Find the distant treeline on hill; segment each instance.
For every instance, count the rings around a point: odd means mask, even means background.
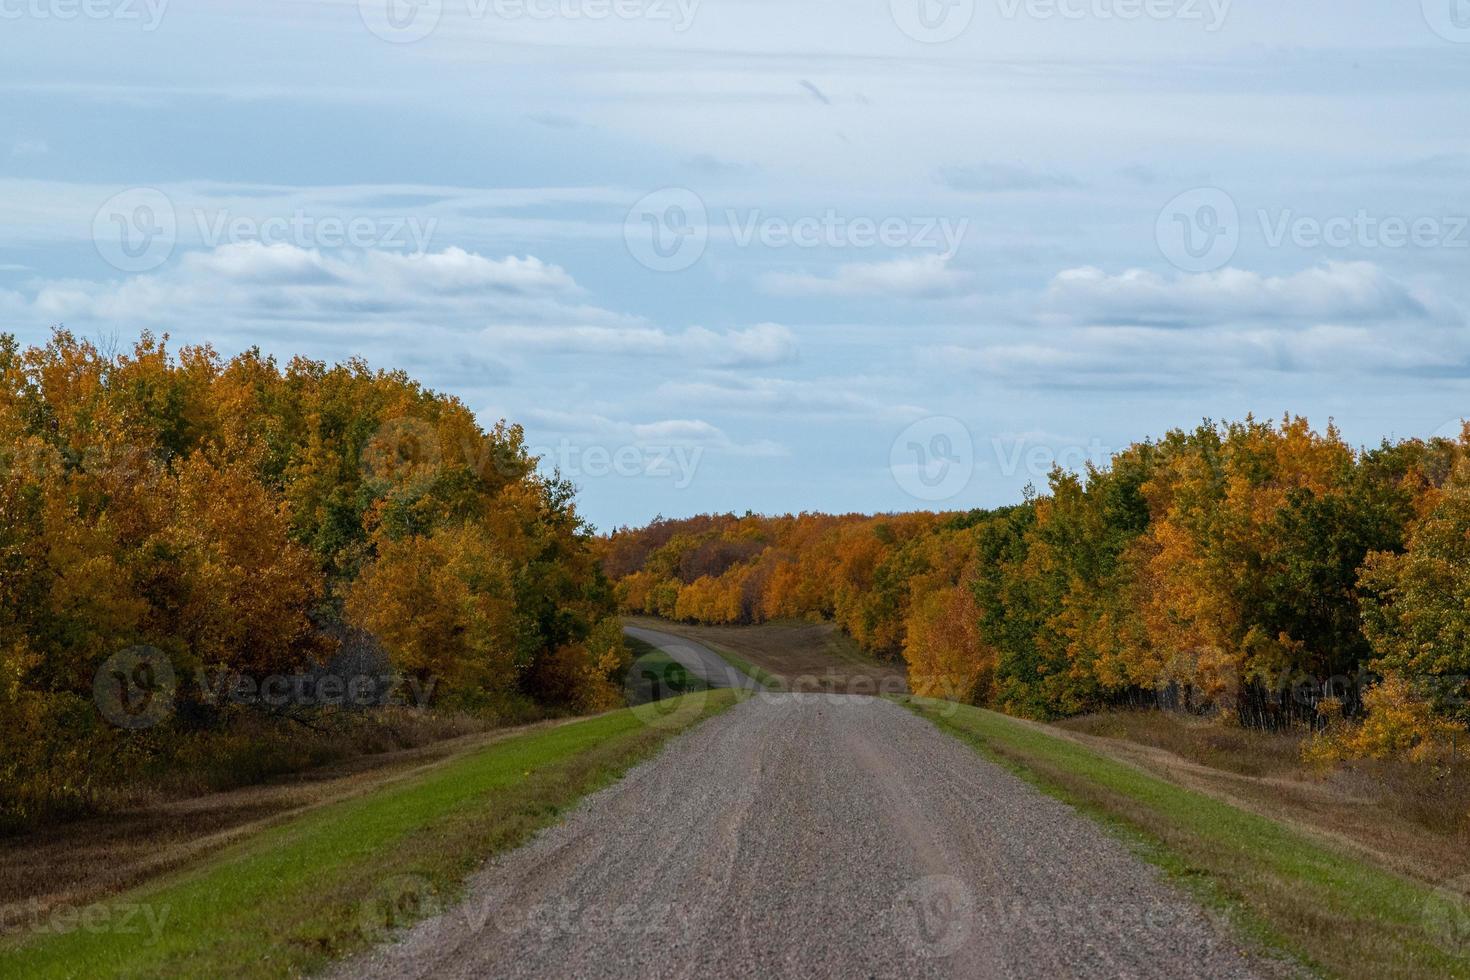
[[[1163,703],[1230,715],[1249,725],[1309,727],[1323,753],[1430,756],[1440,737],[1466,719],[1466,679],[1470,672],[1470,439],[1411,440],[1356,452],[1332,427],[1319,434],[1302,418],[1206,424],[1124,449],[1104,468],[1052,473],[1047,492],[1000,510],[940,514],[751,516],[713,515],[620,530],[599,542],[623,610],[700,623],[732,624],[807,615],[832,619],[869,652],[906,661],[915,693],[954,697],[1029,717],[1054,718],[1122,704]]]
[[[197,759],[210,756],[213,736],[239,738],[236,715],[269,713],[299,722],[273,744],[285,751],[323,726],[299,708],[397,702],[405,690],[481,717],[520,717],[543,710],[596,710],[617,705],[627,658],[611,594],[567,484],[539,476],[518,427],[501,423],[487,433],[459,401],[423,389],[402,373],[296,359],[283,367],[254,350],[225,361],[208,348],[185,348],[173,357],[151,335],[116,356],[59,330],[46,345],[23,350],[12,336],[0,336],[0,755],[0,826],[90,804],[101,787],[171,766],[186,749]],[[245,739],[235,757],[259,767],[267,749]]]

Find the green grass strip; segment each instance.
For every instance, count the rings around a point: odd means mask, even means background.
[[[1182,879],[1204,877],[1194,889],[1224,901],[1240,925],[1328,975],[1367,978],[1470,977],[1470,905],[1448,890],[1440,890],[1364,862],[1362,858],[1291,827],[1184,788],[1029,725],[987,710],[927,699],[904,698],[903,703],[941,728],[1006,764],[1044,790],[1125,831],[1139,843],[1141,854]]]
[[[709,685],[666,652],[645,641],[626,635],[625,640],[635,656],[625,684],[625,694],[629,705],[642,705],[668,698],[709,689]]]
[[[208,861],[87,909],[69,931],[28,932],[0,947],[0,977],[274,977],[300,975],[383,938],[388,930],[448,904],[462,891],[464,879],[494,853],[517,846],[583,796],[609,784],[675,734],[732,705],[736,692],[701,692],[675,702],[622,711],[501,741],[366,796],[326,806],[232,845]]]

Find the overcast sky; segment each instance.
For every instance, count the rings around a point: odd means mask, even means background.
[[[336,361],[356,354],[462,397],[487,426],[505,416],[582,489],[582,509],[599,528],[707,511],[867,511],[965,507],[1013,502],[1057,460],[1068,466],[1199,419],[1302,413],[1359,444],[1449,430],[1470,407],[1470,5],[1461,0],[596,0],[255,0],[248,5],[211,0],[0,0],[0,328],[37,343],[59,322],[84,336],[132,338],[144,327],[230,354],[249,346]]]

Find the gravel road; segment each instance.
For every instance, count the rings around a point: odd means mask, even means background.
[[[679,738],[524,847],[494,860],[471,881],[468,898],[387,945],[342,967],[343,977],[1030,977],[1248,977],[1260,965],[1190,901],[1098,827],[890,701],[838,695],[764,694],[746,701]]]
[[[747,675],[733,667],[718,654],[701,643],[658,631],[637,627],[624,627],[624,633],[651,644],[679,663],[712,688],[742,688],[750,690],[763,690],[762,686]]]

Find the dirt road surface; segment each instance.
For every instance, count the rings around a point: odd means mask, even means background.
[[[628,626],[623,629],[626,634],[651,644],[685,667],[689,672],[714,688],[742,688],[754,691],[764,688],[747,675],[732,666],[715,652],[699,642],[662,632],[638,627]]]
[[[909,692],[904,662],[883,661],[865,652],[832,623],[790,620],[735,626],[707,626],[672,622],[644,616],[624,616],[624,626],[674,639],[680,639],[699,644],[723,655],[727,650],[778,679],[786,690],[800,692],[862,694],[901,694]]]
[[[522,848],[492,861],[470,883],[467,897],[383,947],[342,966],[341,977],[436,977],[1250,977],[1261,965],[1187,898],[1100,828],[889,700],[839,695],[764,693],[685,734]]]

